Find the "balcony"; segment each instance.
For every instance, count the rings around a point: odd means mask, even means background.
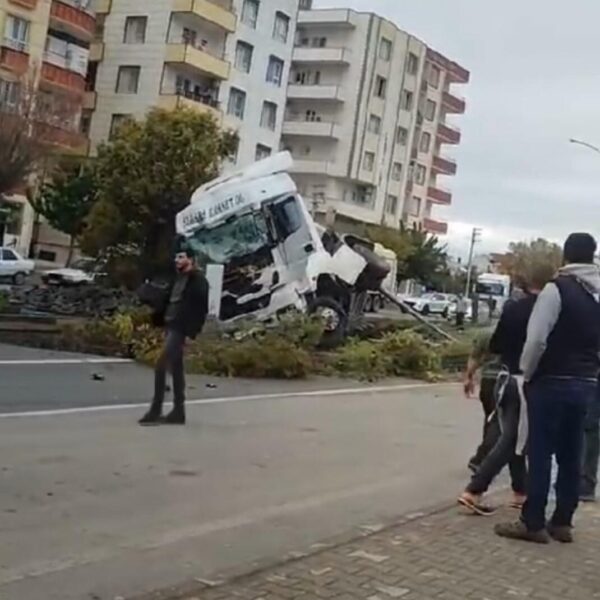
[[[95,11],[97,15],[102,14],[104,15],[110,13],[112,8],[112,0],[96,0],[95,5]]]
[[[448,232],[448,222],[439,221],[429,218],[423,218],[423,228],[426,232],[438,235],[446,235]]]
[[[343,168],[339,165],[333,162],[327,161],[294,159],[294,163],[290,171],[292,174],[305,175],[318,175],[336,177],[343,176]]]
[[[26,44],[11,39],[3,38],[0,49],[0,67],[11,71],[20,77],[27,72],[29,67],[29,58],[28,48]]]
[[[442,103],[447,113],[460,114],[464,114],[466,110],[466,101],[462,98],[454,95],[448,92],[443,92],[442,99]]]
[[[173,10],[176,13],[187,13],[195,15],[210,23],[211,23],[230,33],[235,32],[237,19],[232,9],[232,5],[230,0],[223,0],[223,2],[218,2],[218,0],[175,0]]]
[[[89,62],[100,62],[103,60],[104,56],[105,47],[104,43],[100,42],[94,42],[90,44],[89,55]]]
[[[461,134],[460,129],[453,126],[447,125],[449,124],[440,123],[437,134],[438,139],[443,143],[456,145],[460,143],[461,139]]]
[[[427,198],[435,204],[444,205],[448,206],[452,204],[452,194],[450,191],[437,187],[429,186],[427,194]]]
[[[288,86],[288,96],[290,99],[301,100],[316,100],[323,101],[344,102],[345,98],[344,89],[338,85],[303,85],[293,84]]]
[[[219,107],[219,103],[205,96],[188,93],[178,94],[174,93],[172,94],[161,94],[158,103],[159,108],[171,111],[180,108],[187,108],[202,113],[211,115],[220,123],[222,119],[222,113]]]
[[[85,77],[67,68],[53,64],[47,61],[47,57],[45,57],[41,72],[41,83],[47,86],[57,88],[64,92],[79,95],[84,95],[86,84]]]
[[[448,76],[448,80],[452,83],[458,83],[465,84],[469,82],[470,78],[470,72],[466,69],[455,62],[450,60],[441,54],[429,48],[427,51],[427,60],[435,64],[439,67],[447,72]]]
[[[455,175],[457,172],[457,163],[452,159],[446,157],[440,156],[434,156],[432,166],[435,173],[443,175]]]
[[[319,47],[295,46],[293,54],[293,61],[300,63],[336,64],[350,64],[351,60],[351,49],[342,47],[337,48],[333,47]]]
[[[199,49],[189,44],[181,43],[176,43],[167,45],[167,53],[165,61],[167,64],[182,65],[189,67],[205,75],[221,80],[228,80],[230,72],[230,63],[219,57],[213,55],[205,50]]]
[[[52,0],[50,12],[50,23],[53,28],[70,35],[78,39],[89,42],[93,39],[95,28],[95,17],[93,12],[83,8],[77,0]]]
[[[317,137],[339,139],[340,135],[340,127],[336,124],[331,122],[296,120],[285,120],[283,126],[283,134],[286,135],[300,136]]]
[[[357,24],[357,14],[355,11],[346,9],[332,9],[330,10],[300,10],[298,16],[298,25],[323,25],[343,27],[356,28]]]

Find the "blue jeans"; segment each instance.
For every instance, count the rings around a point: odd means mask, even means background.
[[[583,467],[581,483],[580,494],[589,497],[595,497],[598,477],[598,472],[600,449],[600,386],[599,384],[594,398],[588,410],[585,426],[583,461]]]
[[[529,385],[527,391],[529,426],[528,455],[529,462],[528,497],[522,513],[522,519],[530,531],[540,531],[546,527],[546,509],[551,482],[552,458],[555,454],[558,465],[558,475],[556,485],[556,507],[551,524],[558,526],[571,526],[579,501],[580,480],[583,446],[584,428],[588,407],[593,400],[596,390],[596,382],[581,379],[569,378],[560,379],[547,377],[536,381]]]

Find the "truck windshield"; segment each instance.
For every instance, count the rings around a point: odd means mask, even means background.
[[[195,252],[200,264],[225,264],[233,258],[245,256],[255,253],[269,244],[267,225],[261,213],[251,213],[237,216],[222,224],[210,229],[201,229],[195,232],[188,241]]]
[[[500,283],[480,282],[477,284],[476,291],[477,293],[483,295],[496,296],[503,297],[506,293],[505,286]]]

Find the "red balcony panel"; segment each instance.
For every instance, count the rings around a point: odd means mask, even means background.
[[[462,66],[430,48],[427,49],[427,59],[447,72],[450,82],[455,83],[461,83],[465,84],[469,82],[470,78],[470,72]]]
[[[448,232],[448,223],[428,218],[424,218],[423,221],[423,229],[428,232],[433,234],[442,235],[446,235]]]
[[[77,73],[46,62],[43,62],[41,77],[43,82],[62,88],[66,91],[80,95],[84,95],[86,84],[85,78]]]
[[[450,126],[445,124],[440,124],[438,128],[438,138],[442,143],[453,144],[459,144],[461,140],[461,133],[459,129]]]
[[[0,47],[0,66],[8,70],[12,71],[18,75],[22,75],[27,72],[29,65],[29,54],[6,47]]]
[[[433,201],[437,204],[447,205],[451,205],[452,201],[452,193],[446,190],[434,187],[429,187],[427,196],[429,200]]]
[[[443,92],[443,104],[447,112],[457,114],[464,114],[466,110],[466,101],[463,99],[452,94],[448,92]]]
[[[439,156],[434,156],[433,161],[433,170],[439,174],[446,175],[455,175],[457,171],[457,166],[456,162],[451,159],[446,158]]]
[[[79,30],[86,39],[93,37],[95,30],[95,19],[94,15],[82,9],[68,3],[57,0],[53,0],[50,13],[51,19],[58,21],[69,29]]]

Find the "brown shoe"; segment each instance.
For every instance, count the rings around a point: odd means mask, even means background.
[[[473,496],[467,493],[463,493],[457,500],[460,505],[468,509],[473,514],[480,516],[492,516],[496,513],[497,509],[481,502],[481,498]]]
[[[541,544],[548,544],[550,541],[550,537],[548,533],[545,529],[538,531],[530,531],[522,521],[519,521],[511,523],[505,523],[496,525],[495,532],[498,536],[510,539],[525,541]]]
[[[548,524],[547,530],[549,534],[555,541],[566,544],[574,542],[573,528],[568,526],[559,526]]]

